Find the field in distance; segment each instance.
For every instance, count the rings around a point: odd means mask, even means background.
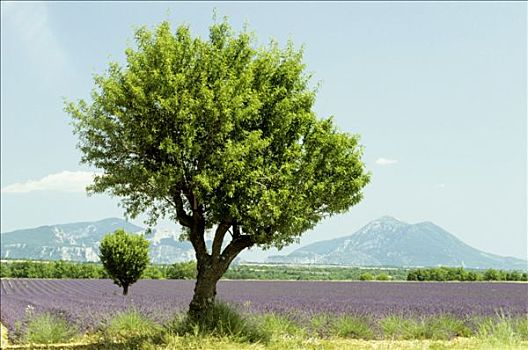
[[[493,334],[511,330],[512,344],[516,346],[528,340],[528,323],[526,319],[528,283],[398,283],[296,281],[219,281],[218,298],[226,302],[238,312],[258,324],[257,330],[268,332],[273,339],[279,337],[271,348],[280,349],[289,344],[290,348],[336,349],[351,346],[362,348],[371,348],[368,342],[359,343],[347,342],[349,338],[381,341],[378,345],[393,348],[445,348],[461,346],[468,348],[481,344],[456,338],[463,337],[479,337],[486,340]],[[132,286],[126,298],[118,287],[107,279],[2,279],[1,284],[1,321],[8,329],[12,342],[21,342],[27,338],[28,328],[35,327],[35,318],[40,330],[44,329],[41,315],[53,315],[80,334],[77,339],[100,341],[107,333],[101,334],[101,329],[149,325],[159,330],[168,325],[184,313],[192,296],[194,280],[141,280]],[[189,337],[167,337],[163,340],[170,343],[167,348],[194,348],[207,349],[206,343],[218,342],[219,348],[265,348],[269,346],[238,344],[236,336],[214,340]],[[390,345],[387,340],[430,340],[431,342],[414,344],[410,342]],[[450,341],[443,344],[432,340]]]

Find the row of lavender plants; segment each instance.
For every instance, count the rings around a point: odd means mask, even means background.
[[[441,315],[447,315],[462,320],[467,320],[477,317],[493,317],[500,314],[509,317],[526,317],[528,308],[528,285],[523,283],[422,283],[336,282],[239,281],[221,281],[218,286],[218,297],[250,314],[279,314],[300,322],[318,315],[351,316],[379,320],[393,315],[410,318],[424,318]],[[64,280],[4,279],[1,283],[1,320],[11,331],[28,321],[24,317],[29,309],[32,315],[48,313],[58,315],[85,331],[92,331],[115,314],[132,309],[160,324],[167,323],[177,314],[184,312],[192,296],[194,281],[174,280],[142,280],[132,286],[128,296],[122,296],[121,290],[109,280]]]

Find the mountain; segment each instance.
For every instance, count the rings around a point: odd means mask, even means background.
[[[98,246],[104,235],[121,227],[128,232],[143,234],[145,229],[117,218],[110,218],[94,222],[85,222],[47,226],[42,226],[37,228],[17,230],[1,234],[1,258],[24,259],[56,260],[85,261],[98,261]],[[195,258],[192,246],[189,242],[183,242],[178,240],[179,233],[171,230],[156,230],[151,234],[145,236],[150,242],[150,253],[153,263],[173,263],[179,261],[187,261]]]
[[[403,266],[408,267],[431,266],[464,266],[470,268],[527,269],[527,261],[510,257],[504,257],[480,251],[466,244],[440,227],[430,222],[423,222],[415,224],[408,224],[387,215],[371,222],[350,236],[318,242],[300,248],[285,256],[272,256],[268,258],[268,262],[283,263],[301,263],[324,264],[370,266]]]
[[[364,266],[463,266],[473,268],[526,269],[528,263],[524,260],[485,253],[467,245],[445,230],[430,222],[408,224],[391,217],[386,216],[371,222],[352,235],[331,240],[317,242],[300,248],[285,256],[270,256],[267,261],[277,263],[303,263]],[[129,232],[143,234],[146,229],[116,218],[111,218],[93,222],[85,222],[46,226],[1,233],[1,258],[26,259],[86,261],[98,261],[98,249],[99,243],[105,234],[122,227]],[[150,242],[150,254],[153,262],[167,264],[194,259],[194,250],[188,241],[179,241],[179,232],[163,228],[145,236]],[[207,244],[210,249],[211,242],[207,240]]]

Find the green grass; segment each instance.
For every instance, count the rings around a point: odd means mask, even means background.
[[[442,340],[450,340],[459,337],[469,337],[473,335],[473,331],[463,320],[457,319],[452,316],[444,315],[440,315],[434,317],[413,319],[396,316],[389,316],[380,321],[380,327],[382,331],[384,339],[401,340],[423,339]]]
[[[57,316],[47,313],[46,313],[33,317],[28,323],[23,338],[23,343],[33,343],[42,344],[61,343],[67,342],[78,335],[78,331],[65,320]]]
[[[0,324],[0,348],[3,349],[8,346],[8,331],[6,327],[1,323]]]
[[[464,320],[457,319],[451,316],[442,315],[437,317],[431,317],[426,320],[424,324],[424,335],[426,339],[441,340],[449,340],[453,339],[457,337],[470,337],[473,333],[469,326],[465,324]]]
[[[526,318],[514,320],[512,322],[514,330],[515,333],[518,334],[519,338],[523,341],[528,341],[528,316],[524,317]]]
[[[332,335],[343,338],[363,339],[368,340],[373,339],[375,335],[373,329],[371,322],[366,318],[345,315],[337,318],[331,323]]]
[[[525,335],[523,326],[518,329],[515,325],[515,321],[510,318],[500,314],[498,318],[488,318],[479,323],[476,336],[480,340],[491,348],[495,348],[499,346],[503,346],[512,347],[517,346],[521,343],[522,339]],[[517,330],[520,329],[521,333]]]
[[[170,324],[159,325],[135,310],[124,312],[103,323],[98,331],[80,338],[75,329],[64,320],[55,316],[47,314],[29,318],[26,332],[21,340],[25,343],[41,344],[62,343],[74,340],[79,342],[76,347],[103,349],[263,349],[277,350],[282,349],[379,349],[515,349],[528,348],[528,319],[502,316],[462,320],[446,315],[424,318],[411,318],[393,315],[379,320],[349,315],[318,314],[310,317],[288,316],[273,314],[255,315],[240,312],[226,304],[218,303],[205,319],[199,322],[192,321],[183,314],[178,315]]]
[[[413,319],[407,319],[400,316],[389,316],[380,321],[380,325],[385,339],[398,340],[425,339],[424,334],[425,330],[421,322]]]
[[[287,317],[282,315],[272,314],[268,314],[258,317],[257,326],[264,332],[270,335],[271,339],[299,338],[303,338],[307,336],[307,330],[298,324]]]
[[[267,342],[270,336],[268,332],[262,330],[254,320],[249,316],[244,316],[227,304],[219,302],[208,312],[202,320],[197,321],[193,320],[186,316],[178,316],[169,326],[169,330],[175,334],[180,335],[186,335],[190,334],[196,336],[208,335],[218,337],[226,337],[241,342]]]
[[[126,341],[132,338],[139,339],[150,339],[159,335],[162,329],[162,327],[149,319],[145,317],[135,310],[131,310],[117,314],[105,324],[102,331],[103,340],[110,342],[121,342]]]
[[[164,337],[163,343],[157,344],[147,341],[132,343],[113,344],[107,343],[93,343],[81,342],[69,344],[46,345],[34,346],[36,345],[19,346],[15,349],[55,349],[114,350],[119,349],[128,350],[132,349],[153,350],[317,350],[344,350],[348,349],[361,350],[373,349],[400,350],[422,350],[426,349],[437,350],[479,350],[483,349],[498,350],[504,349],[517,350],[525,350],[528,346],[528,342],[521,343],[513,346],[499,344],[494,346],[482,342],[476,338],[458,338],[450,341],[434,340],[404,340],[400,341],[386,340],[379,340],[369,341],[353,339],[331,338],[289,338],[273,340],[267,344],[257,343],[240,343],[225,337],[199,336],[188,335],[184,336],[168,335]]]

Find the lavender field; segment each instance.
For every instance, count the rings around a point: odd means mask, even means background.
[[[398,283],[356,282],[260,281],[221,281],[218,286],[218,299],[236,304],[245,311],[259,313],[273,312],[291,315],[322,313],[366,315],[376,318],[391,314],[411,316],[426,316],[440,314],[451,314],[463,318],[482,315],[495,315],[499,313],[518,316],[528,314],[528,284],[513,283]],[[95,329],[100,322],[131,306],[159,322],[168,321],[176,313],[185,311],[192,296],[194,281],[172,280],[141,280],[132,286],[127,297],[121,296],[121,290],[109,280],[65,280],[7,279],[1,281],[1,322],[12,329],[17,321],[23,322],[27,313],[34,315],[44,312],[58,313],[85,330]]]

